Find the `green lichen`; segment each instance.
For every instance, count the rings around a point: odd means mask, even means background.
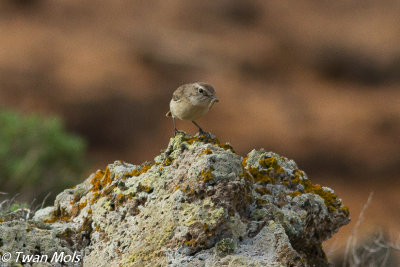
[[[263,208],[258,208],[258,209],[253,210],[250,216],[251,219],[258,221],[265,219],[270,212],[267,209]]]
[[[204,201],[192,203],[182,203],[183,213],[184,217],[186,218],[184,222],[184,226],[190,226],[194,224],[199,222],[203,225],[206,224],[210,227],[215,226],[221,219],[225,213],[224,209],[221,207],[215,207],[215,204],[209,199],[205,199]]]

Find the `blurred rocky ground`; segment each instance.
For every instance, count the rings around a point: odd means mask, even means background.
[[[400,2],[392,0],[339,1],[241,1],[237,0],[207,1],[172,0],[168,1],[44,0],[4,0],[0,4],[0,104],[4,107],[45,114],[57,114],[65,120],[68,129],[88,139],[93,170],[117,159],[133,163],[148,160],[162,148],[172,135],[172,122],[164,117],[173,90],[184,82],[205,81],[215,86],[220,101],[199,124],[222,140],[232,143],[240,155],[252,148],[263,147],[295,159],[314,181],[328,185],[335,189],[349,205],[351,216],[356,217],[371,190],[376,192],[367,215],[370,220],[365,225],[367,232],[378,224],[397,231],[400,217],[398,202],[400,159],[400,24]],[[190,123],[178,122],[178,128],[194,133],[196,129]],[[344,237],[350,233],[351,226],[341,230]]]

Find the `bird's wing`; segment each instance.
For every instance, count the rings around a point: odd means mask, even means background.
[[[181,101],[184,97],[184,86],[181,86],[175,90],[173,94],[172,99],[177,102]]]
[[[176,89],[173,93],[172,100],[176,102],[178,102],[183,101],[181,100],[185,97],[184,94],[184,86],[180,86],[180,87]],[[172,117],[172,115],[171,111],[169,111],[166,113],[166,117]]]

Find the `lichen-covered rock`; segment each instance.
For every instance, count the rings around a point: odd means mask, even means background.
[[[82,238],[79,234],[70,228],[67,224],[61,225],[49,225],[43,222],[27,221],[19,221],[16,220],[0,223],[0,256],[10,252],[12,256],[11,260],[4,261],[0,266],[5,266],[6,262],[11,263],[19,259],[18,262],[23,263],[23,257],[38,255],[42,260],[45,256],[49,262],[53,258],[53,263],[56,263],[58,259],[64,255],[70,255],[71,257],[71,264],[66,264],[72,266],[76,262],[81,262],[78,257],[82,257],[82,251],[84,247],[88,245],[81,242]],[[31,266],[28,260],[26,263],[25,261],[25,266]],[[8,266],[16,266],[11,264]],[[49,266],[56,266],[54,264]]]
[[[167,148],[150,163],[134,165],[117,161],[108,165],[104,171],[97,171],[81,184],[58,195],[53,207],[37,211],[33,221],[23,222],[28,226],[35,229],[39,221],[48,228],[39,237],[29,236],[30,244],[48,236],[52,238],[54,249],[58,249],[64,241],[63,248],[82,253],[84,265],[89,266],[298,266],[323,266],[328,264],[321,246],[322,242],[330,237],[343,225],[349,222],[349,211],[331,189],[312,184],[303,171],[299,170],[295,162],[271,152],[253,150],[244,158],[234,152],[230,145],[221,143],[209,136],[193,137],[183,132],[171,139]],[[13,221],[0,224],[0,233],[12,224],[17,227],[18,223]],[[5,251],[4,243],[0,248],[0,252]],[[7,238],[12,238],[12,231]]]
[[[54,211],[55,211],[53,206],[50,206],[39,210],[36,212],[35,213],[32,219],[35,221],[47,221],[51,220],[54,216]]]

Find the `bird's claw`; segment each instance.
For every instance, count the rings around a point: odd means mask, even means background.
[[[184,131],[180,131],[176,129],[174,129],[174,137],[179,134],[180,134],[184,133]]]
[[[210,133],[205,131],[200,128],[198,133],[199,137],[203,136],[204,137],[207,139],[213,139],[211,134]]]

